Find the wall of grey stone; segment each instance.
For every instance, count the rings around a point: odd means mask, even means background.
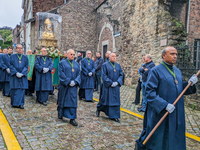
[[[178,7],[180,13],[185,5],[184,3],[179,5],[176,3],[172,3],[169,5],[168,1],[163,0],[126,0],[122,1],[118,0],[108,0],[112,7],[112,19],[118,20],[120,24],[119,29],[121,32],[121,36],[115,38],[115,42],[116,52],[118,57],[118,61],[121,65],[124,73],[125,79],[125,84],[131,86],[136,85],[139,74],[137,72],[139,68],[142,64],[142,56],[149,53],[153,56],[153,60],[157,66],[161,61],[161,52],[165,46],[169,45],[173,46],[182,42],[186,40],[186,37],[180,34],[175,32],[177,29],[176,23],[172,21],[177,17],[176,13],[172,13],[169,11],[172,6],[174,8]],[[113,26],[114,24],[110,23],[108,19],[106,18],[104,9],[105,3],[97,11],[98,20],[97,25],[97,30],[98,36],[105,23],[109,23]],[[102,40],[100,39],[99,43],[101,44]],[[107,36],[109,36],[109,32],[107,32]],[[104,35],[105,37],[106,33],[105,31]]]

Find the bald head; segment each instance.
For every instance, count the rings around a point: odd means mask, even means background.
[[[115,53],[111,53],[109,56],[109,60],[112,62],[115,62],[116,60],[116,54]]]
[[[170,46],[166,47],[162,52],[162,56],[163,60],[164,61],[169,64],[172,65],[176,63],[177,57],[177,51],[174,47]]]
[[[69,49],[67,52],[67,56],[69,60],[73,60],[75,56],[75,51],[73,49]]]
[[[32,53],[31,49],[30,51],[29,49],[26,54],[29,55],[33,54]]]

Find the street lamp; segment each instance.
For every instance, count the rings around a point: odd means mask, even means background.
[[[108,2],[107,0],[106,5],[104,8],[106,13],[106,15],[110,22],[115,24],[118,25],[119,25],[119,24],[118,20],[111,20],[111,18],[112,14],[111,16],[112,5],[111,7]]]

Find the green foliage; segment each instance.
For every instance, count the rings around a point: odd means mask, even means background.
[[[0,40],[0,46],[4,45],[3,44],[3,40]]]
[[[6,41],[8,41],[12,42],[13,36],[11,33],[10,35],[6,37]]]
[[[12,36],[12,32],[9,30],[0,30],[0,35],[2,35],[2,37],[5,41],[7,37],[11,34]]]
[[[5,44],[3,45],[12,45],[12,41],[7,41],[3,43]]]
[[[177,34],[185,35],[186,37],[187,33],[184,27],[182,22],[178,21],[178,19],[174,19],[173,22],[175,22],[177,29],[175,32]]]
[[[12,41],[13,37],[12,32],[9,30],[0,30],[0,35],[2,35],[3,40],[4,38],[4,42],[2,41],[0,41],[1,50],[2,49],[6,48],[12,45]]]
[[[2,51],[4,48],[7,48],[12,45],[4,44],[1,46]]]

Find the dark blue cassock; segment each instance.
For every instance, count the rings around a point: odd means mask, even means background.
[[[48,100],[49,92],[52,91],[53,87],[52,82],[52,76],[51,71],[52,71],[54,67],[52,61],[52,59],[46,56],[41,56],[43,57],[37,57],[35,61],[35,66],[36,75],[35,88],[37,99],[38,101],[42,102],[46,102]],[[43,68],[49,68],[49,71],[47,73],[43,73]],[[45,59],[46,57],[46,61]]]
[[[92,74],[96,73],[95,72],[95,65],[93,60],[88,58],[88,61],[87,58],[85,58],[81,60],[81,81],[79,93],[79,98],[85,98],[86,101],[92,101],[93,99],[94,82],[94,80],[93,75],[91,76],[88,75],[88,73],[92,72]]]
[[[80,75],[80,67],[78,63],[73,60],[73,61],[70,62],[74,64],[73,65],[74,72],[72,72],[72,68],[70,64],[67,59],[63,60],[59,63],[59,69],[58,74],[59,72],[59,78],[60,82],[59,86],[58,103],[57,101],[58,106],[57,111],[58,109],[58,113],[61,117],[65,117],[71,119],[76,119],[77,100],[77,90],[78,84],[79,86],[81,82]],[[72,87],[70,86],[69,85],[71,81],[74,81],[76,85]]]
[[[10,77],[11,77],[10,73],[7,73],[6,69],[9,68],[10,70],[10,56],[12,55],[8,54],[4,54],[1,60],[2,71],[1,78],[2,78],[4,83],[3,90],[3,95],[8,96],[10,95]]]
[[[2,63],[1,62],[2,56],[5,54],[1,53],[0,54],[0,90],[4,89],[3,88],[3,79],[1,78],[2,72]]]
[[[10,82],[10,89],[11,101],[11,105],[14,106],[24,105],[24,101],[25,89],[28,89],[27,70],[28,72],[28,60],[27,56],[24,55],[20,54],[12,54],[10,57],[10,75],[11,73]],[[17,72],[21,73],[24,75],[20,78],[19,79],[16,75]],[[18,56],[21,57],[21,55],[22,55],[21,62],[20,64]]]
[[[100,95],[100,100],[97,106],[97,110],[99,111],[103,111],[108,117],[112,119],[115,118],[120,118],[120,88],[122,84],[123,74],[121,67],[118,63],[114,63],[116,72],[114,72],[114,69],[110,63],[111,62],[105,62],[102,66],[101,75],[103,82],[102,89]],[[118,82],[118,86],[114,87],[111,87],[111,86],[113,82]]]
[[[186,150],[185,135],[185,122],[184,103],[183,96],[175,106],[174,112],[168,115],[145,145],[147,147],[143,147],[141,144],[164,114],[166,113],[166,106],[170,103],[172,104],[182,91],[187,85],[188,83],[182,81],[182,76],[181,71],[177,68],[173,66],[175,72],[176,78],[178,81],[178,85],[175,84],[175,80],[174,78],[163,64],[160,64],[152,69],[149,74],[147,82],[146,90],[147,98],[147,107],[144,118],[143,129],[140,139],[136,141],[138,144],[141,150],[145,149],[160,150]],[[185,95],[191,94],[196,92],[195,86],[190,86],[190,88],[186,91]],[[171,69],[172,71],[172,66],[168,65]]]

